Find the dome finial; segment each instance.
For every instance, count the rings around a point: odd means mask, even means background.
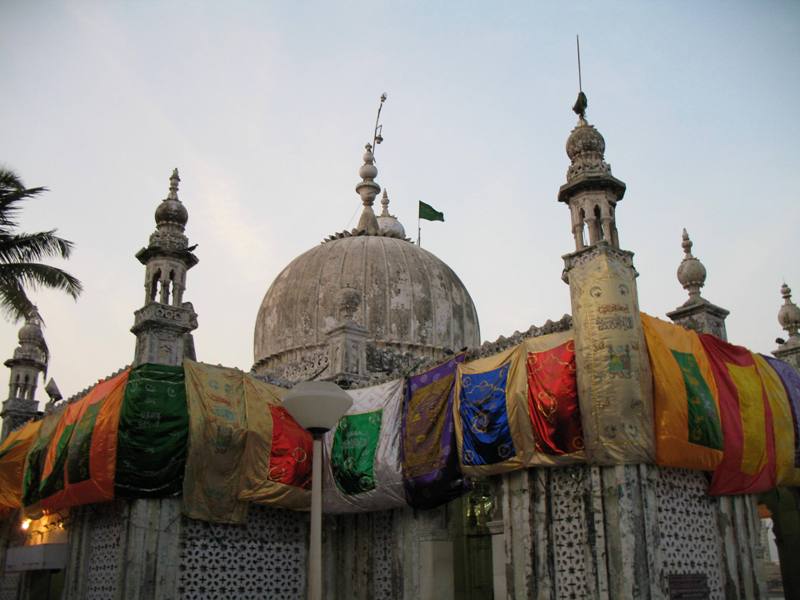
[[[778,314],[778,320],[780,325],[789,335],[790,339],[798,336],[798,331],[800,328],[800,308],[791,300],[792,292],[788,285],[784,282],[781,288],[781,294],[784,300],[784,304],[781,307]]]
[[[685,254],[683,259],[677,270],[677,277],[683,288],[689,292],[689,300],[683,305],[694,304],[703,301],[700,290],[704,286],[707,274],[706,269],[699,259],[693,256],[691,252],[693,244],[685,227],[682,232],[682,248]]]
[[[389,217],[391,216],[388,210],[389,203],[388,192],[384,187],[381,203],[382,207],[381,217]]]
[[[163,199],[157,208],[155,214],[155,221],[159,229],[165,225],[170,227],[177,226],[182,231],[188,220],[188,212],[178,197],[178,193],[180,178],[176,167],[169,178],[169,191],[167,197]]]
[[[173,200],[178,200],[178,196],[177,194],[179,186],[180,179],[177,168],[174,168],[172,174],[170,178],[170,183],[169,190],[168,199]]]

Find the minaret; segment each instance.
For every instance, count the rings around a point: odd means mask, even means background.
[[[585,118],[586,98],[582,91],[574,109],[580,119],[567,140],[566,150],[571,162],[567,172],[567,182],[559,188],[558,199],[569,207],[575,251],[564,256],[565,266],[563,277],[570,287],[578,379],[578,390],[588,459],[595,464],[646,463],[653,460],[651,375],[639,312],[637,285],[632,252],[620,249],[615,217],[616,206],[625,193],[626,185],[613,176],[604,156],[605,142],[602,136]]]
[[[184,358],[195,358],[191,333],[197,326],[197,317],[190,302],[183,302],[183,295],[186,288],[186,273],[199,261],[188,244],[184,231],[188,218],[187,210],[178,198],[179,175],[176,168],[171,175],[168,196],[160,203],[155,212],[156,229],[150,237],[148,246],[137,253],[136,257],[145,267],[145,305],[135,312],[135,321],[131,330],[137,337],[134,366],[145,363],[153,363],[177,366],[182,364]]]
[[[800,372],[800,333],[797,332],[800,328],[800,308],[791,300],[792,292],[788,285],[784,283],[781,288],[781,292],[784,302],[778,313],[778,321],[781,326],[788,334],[787,341],[779,340],[780,345],[773,353],[774,356],[790,364]]]
[[[47,372],[49,353],[41,329],[41,318],[35,307],[18,333],[19,346],[15,349],[13,357],[3,363],[10,369],[9,392],[8,399],[2,404],[2,431],[0,441],[4,440],[10,432],[37,415],[38,402],[35,398],[39,375]]]
[[[690,295],[685,304],[666,314],[672,321],[689,329],[714,335],[722,339],[727,340],[725,321],[730,312],[710,302],[701,295],[701,289],[705,284],[707,272],[703,264],[691,252],[693,244],[685,228],[682,233],[682,246],[684,253],[684,257],[677,270],[677,277],[682,286]]]

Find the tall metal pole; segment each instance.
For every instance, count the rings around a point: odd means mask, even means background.
[[[312,474],[312,484],[309,557],[308,570],[308,600],[322,600],[322,574],[321,541],[322,491],[322,455],[323,451],[321,434],[314,434],[313,445]]]

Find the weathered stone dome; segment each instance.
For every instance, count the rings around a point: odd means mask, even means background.
[[[325,242],[294,259],[277,277],[265,295],[258,313],[254,335],[254,368],[259,372],[281,372],[286,365],[314,362],[313,353],[325,345],[327,332],[342,322],[342,289],[356,290],[358,302],[350,302],[346,317],[367,330],[367,344],[401,353],[410,352],[419,356],[433,356],[445,349],[459,350],[464,347],[477,347],[480,342],[478,317],[471,297],[457,275],[437,257],[407,240],[383,235],[351,235]]]

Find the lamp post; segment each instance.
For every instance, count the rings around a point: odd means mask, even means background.
[[[322,600],[321,522],[322,508],[322,436],[336,425],[338,421],[352,405],[352,398],[337,385],[331,382],[303,382],[294,386],[285,396],[283,406],[301,426],[310,432],[313,438],[311,522],[308,569],[308,600]]]

